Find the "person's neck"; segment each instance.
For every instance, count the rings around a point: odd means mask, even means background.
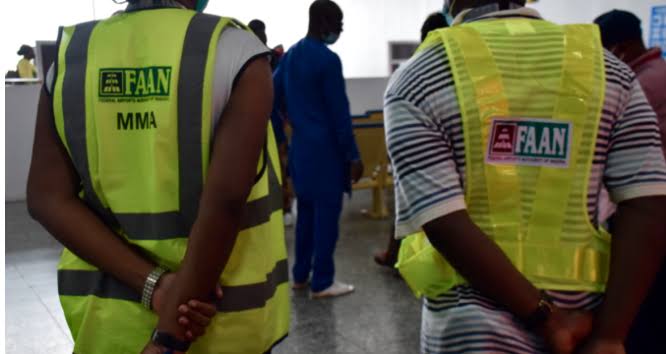
[[[644,55],[648,52],[648,50],[642,42],[639,42],[629,47],[625,55],[625,59],[627,63],[631,63],[638,59]]]
[[[306,38],[314,40],[321,42],[322,42],[321,36],[313,31],[309,31],[306,36]]]

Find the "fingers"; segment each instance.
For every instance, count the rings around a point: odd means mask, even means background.
[[[205,334],[206,327],[209,325],[212,319],[217,313],[217,308],[215,303],[209,303],[196,300],[190,300],[187,304],[183,304],[178,307],[178,311],[180,316],[177,323],[186,329],[186,338],[191,341]],[[223,291],[220,285],[218,284],[215,290],[215,296],[219,301],[223,296]]]
[[[187,341],[194,341],[205,334],[206,327],[195,324],[191,322],[188,318],[183,316],[184,317],[180,317],[178,321],[181,326],[187,328],[185,333]]]
[[[178,320],[179,325],[180,325],[186,329],[186,336],[187,340],[193,341],[199,337],[204,335],[207,327],[217,312],[216,306],[212,304],[200,302],[192,299],[187,305],[182,305],[177,309],[181,315]]]
[[[186,305],[181,305],[179,308],[179,312],[185,317],[197,324],[205,326],[209,324],[211,319],[215,316],[216,312],[216,308],[214,305],[200,302],[193,300]]]

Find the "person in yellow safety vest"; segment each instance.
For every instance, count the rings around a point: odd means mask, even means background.
[[[557,25],[543,20],[538,12],[525,6],[525,0],[445,0],[444,13],[453,27],[433,32],[411,60],[393,75],[385,96],[386,135],[396,183],[396,237],[403,238],[397,267],[415,293],[424,297],[420,348],[423,353],[624,353],[623,341],[666,250],[666,163],[662,155],[657,119],[632,71],[602,47],[598,28],[593,25]],[[597,198],[603,186],[619,206],[612,237],[599,227]]]
[[[25,79],[31,79],[36,77],[37,75],[35,67],[32,61],[35,57],[34,50],[31,46],[26,45],[22,45],[16,55],[23,56],[20,60],[17,65],[17,72],[20,78]]]
[[[75,342],[74,353],[82,354],[187,352],[193,354],[243,353],[266,354],[286,336],[289,327],[288,268],[282,216],[280,169],[275,140],[268,121],[273,103],[269,51],[253,34],[235,20],[202,13],[206,0],[130,0],[126,10],[105,20],[88,22],[60,29],[57,60],[49,72],[40,101],[28,188],[29,213],[66,247],[58,269],[58,291],[67,322]],[[212,299],[217,285],[224,296]]]

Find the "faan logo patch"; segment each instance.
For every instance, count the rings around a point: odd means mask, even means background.
[[[570,122],[555,121],[549,120],[525,118],[494,118],[487,148],[486,163],[491,164],[507,164],[564,168],[568,168],[570,163],[570,148],[573,126]]]
[[[153,98],[162,98],[167,99],[170,94],[172,71],[172,67],[159,67],[134,68],[108,68],[100,69],[99,74],[99,94],[100,98],[125,98],[130,99]]]

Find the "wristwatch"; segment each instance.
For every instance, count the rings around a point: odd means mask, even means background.
[[[555,305],[553,304],[551,299],[545,291],[541,291],[541,297],[535,310],[525,321],[526,324],[529,329],[535,329],[547,322],[550,317],[555,310]]]
[[[152,310],[152,302],[153,294],[155,290],[157,284],[162,276],[166,271],[166,270],[160,267],[156,267],[148,276],[145,281],[142,296],[141,302],[146,309]]]
[[[179,352],[187,352],[190,346],[190,342],[180,340],[168,333],[160,331],[156,329],[152,332],[151,341],[157,345],[166,348],[168,352],[169,350]]]

